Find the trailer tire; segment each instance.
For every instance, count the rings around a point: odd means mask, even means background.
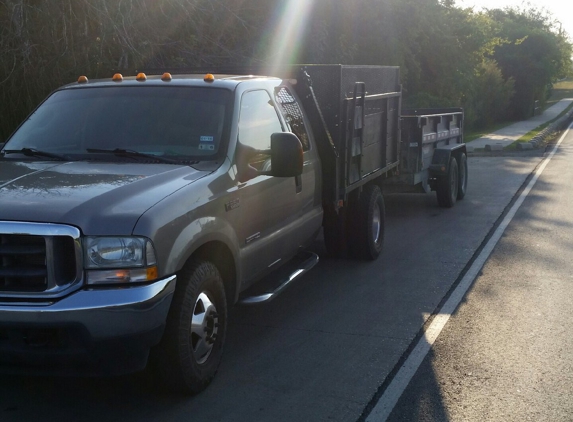
[[[450,159],[448,171],[447,175],[438,179],[437,190],[437,199],[440,207],[449,208],[453,207],[458,196],[459,184],[459,173],[457,161],[453,156]]]
[[[355,207],[353,211],[351,230],[351,241],[349,245],[352,256],[356,258],[368,260],[373,260],[377,259],[383,249],[385,210],[383,197],[379,186],[374,184],[365,186],[358,201],[355,203]]]
[[[204,260],[192,260],[179,272],[175,291],[168,317],[165,332],[161,343],[156,347],[155,368],[159,376],[162,387],[173,392],[192,395],[204,390],[215,376],[221,359],[227,324],[227,304],[222,277],[214,264]]]
[[[468,176],[467,157],[465,153],[460,154],[459,167],[458,190],[457,196],[457,200],[461,200],[465,197],[467,190]]]

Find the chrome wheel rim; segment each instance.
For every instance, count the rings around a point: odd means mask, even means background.
[[[206,293],[203,292],[198,295],[194,306],[191,325],[190,341],[194,357],[197,363],[202,364],[206,362],[210,355],[217,337],[219,322],[215,306],[209,298]]]

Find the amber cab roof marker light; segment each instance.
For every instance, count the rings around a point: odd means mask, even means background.
[[[207,82],[214,82],[215,78],[213,74],[212,74],[209,73],[204,76],[204,81]]]
[[[77,82],[81,84],[86,83],[88,82],[88,78],[85,76],[83,75],[78,78]]]
[[[162,76],[161,79],[162,81],[167,82],[168,82],[172,80],[172,76],[169,72],[165,72]]]
[[[142,82],[147,80],[147,78],[146,74],[141,72],[142,73],[138,73],[136,77],[136,80]]]
[[[116,82],[120,82],[123,81],[123,77],[122,74],[118,73],[115,73],[112,78],[112,81]]]

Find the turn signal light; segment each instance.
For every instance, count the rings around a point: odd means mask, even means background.
[[[91,270],[86,272],[87,276],[87,285],[116,285],[130,283],[139,283],[152,282],[158,279],[158,271],[156,266],[145,268],[122,269],[110,270]]]

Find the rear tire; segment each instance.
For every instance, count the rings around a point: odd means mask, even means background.
[[[438,178],[437,189],[437,199],[440,207],[450,208],[454,206],[458,195],[459,185],[458,183],[459,179],[459,174],[457,160],[453,157],[450,158],[448,173],[445,177]]]
[[[371,260],[376,260],[381,253],[383,248],[385,213],[384,200],[380,189],[378,185],[372,184],[364,187],[359,199],[356,203],[352,211],[351,238],[350,247],[352,256],[360,259]]]
[[[188,263],[179,273],[175,292],[172,302],[163,339],[157,349],[157,369],[163,386],[170,391],[186,394],[195,394],[205,389],[215,376],[221,359],[227,324],[227,305],[223,281],[217,268],[210,261],[196,260]]]

